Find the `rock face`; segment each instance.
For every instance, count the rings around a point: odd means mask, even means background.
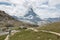
[[[11,16],[7,14],[3,11],[0,11],[0,27],[6,27],[4,26],[10,25],[15,26],[15,23],[18,27],[17,23],[18,25],[19,22]]]
[[[13,20],[15,19],[13,18],[9,15],[4,12],[5,11],[0,11],[0,21],[4,21]]]

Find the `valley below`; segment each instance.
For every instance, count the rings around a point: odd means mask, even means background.
[[[44,26],[40,27],[41,26],[37,27],[33,27],[21,28],[15,27],[17,28],[14,27],[9,29],[11,29],[10,35],[8,32],[8,34],[4,34],[6,35],[5,39],[2,40],[60,40],[60,30],[59,32],[60,28],[60,22],[56,22],[54,23],[48,24]],[[5,35],[0,35],[3,36]]]
[[[60,28],[60,21],[56,22],[43,21],[39,22],[42,23],[38,25],[36,24],[32,24],[21,21],[17,20],[13,17],[7,14],[3,11],[0,11],[0,40],[60,40],[60,30],[59,32]]]

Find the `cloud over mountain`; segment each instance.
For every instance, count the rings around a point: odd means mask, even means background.
[[[0,10],[4,10],[5,11],[11,15],[14,15],[20,17],[18,16],[22,16],[25,15],[28,10],[29,7],[32,7],[35,13],[41,17],[39,18],[47,18],[51,17],[52,18],[59,17],[60,15],[60,0],[0,0],[0,2],[8,2],[8,3],[13,5],[8,5],[8,6],[4,4],[5,5],[0,5]]]

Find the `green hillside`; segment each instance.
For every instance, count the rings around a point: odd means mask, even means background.
[[[60,33],[59,29],[60,31],[60,22],[56,22],[54,23],[48,24],[42,27],[38,27],[37,31],[38,29],[39,31],[37,32],[30,30],[24,30],[15,34],[16,35],[10,36],[10,40],[60,40],[60,36],[50,33],[40,31],[41,30],[44,30],[56,32],[58,33],[59,32]]]
[[[30,31],[24,31],[17,33],[9,38],[11,39],[9,40],[60,40],[60,37],[56,35],[51,34],[42,32],[36,32],[32,31],[28,30]]]
[[[55,23],[51,23],[44,26],[37,28],[40,30],[44,30],[56,32],[60,33],[60,22],[53,22]]]
[[[0,40],[4,40],[6,37],[6,35],[2,35],[1,37],[0,35]]]

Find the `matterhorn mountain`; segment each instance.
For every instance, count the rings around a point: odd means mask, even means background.
[[[29,8],[27,13],[22,17],[20,15],[20,19],[19,17],[18,20],[27,22],[31,23],[36,24],[40,21],[42,21],[42,19],[40,19],[40,17],[34,12],[32,8]]]
[[[34,12],[32,8],[30,8],[27,13],[27,14],[24,15],[24,17],[25,17],[29,20],[36,23],[40,21],[42,21],[42,19],[40,19],[38,15]]]

